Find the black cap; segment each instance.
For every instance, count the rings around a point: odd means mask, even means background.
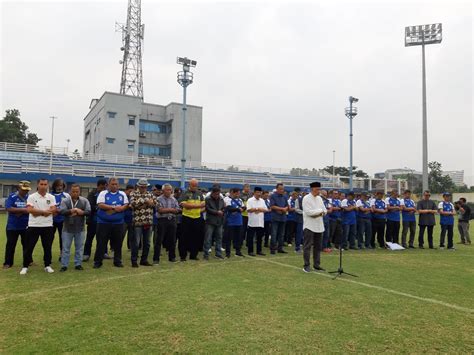
[[[313,182],[308,185],[312,188],[319,187],[319,188],[321,187],[321,183],[319,182]]]

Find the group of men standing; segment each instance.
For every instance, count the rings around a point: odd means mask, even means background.
[[[343,249],[371,249],[377,246],[384,248],[391,243],[398,243],[401,228],[401,245],[406,248],[414,248],[417,212],[419,225],[418,248],[424,248],[424,236],[426,232],[429,247],[433,248],[433,227],[435,223],[435,214],[439,214],[441,227],[440,248],[444,248],[447,235],[447,249],[454,249],[453,240],[454,215],[459,212],[459,230],[463,244],[470,244],[469,229],[470,208],[463,198],[454,206],[448,193],[443,194],[443,201],[436,205],[430,198],[429,192],[425,191],[422,199],[415,204],[408,189],[400,199],[394,189],[387,198],[381,191],[370,197],[367,193],[356,194],[322,190],[319,182],[311,183],[308,190],[295,189],[288,197],[283,184],[277,184],[272,193],[256,186],[252,191],[247,183],[242,189],[234,187],[224,196],[219,185],[214,185],[205,196],[200,190],[198,180],[191,179],[185,192],[168,184],[151,186],[146,179],[141,179],[134,185],[129,185],[121,192],[117,178],[101,179],[97,182],[97,188],[89,193],[88,198],[81,197],[80,185],[72,184],[69,193],[65,192],[66,185],[60,178],[53,182],[50,195],[48,181],[44,179],[37,180],[37,192],[29,194],[31,187],[29,181],[20,181],[17,192],[9,197],[6,204],[8,213],[7,234],[4,268],[13,266],[15,248],[19,237],[23,247],[23,267],[19,274],[25,275],[33,261],[33,251],[40,237],[43,246],[45,271],[52,274],[52,244],[57,230],[60,238],[61,272],[68,271],[72,243],[75,245],[74,266],[76,270],[83,270],[81,262],[90,260],[94,236],[96,240],[94,268],[101,268],[105,259],[110,259],[109,252],[113,252],[113,266],[122,268],[122,245],[127,233],[127,245],[131,252],[131,267],[148,266],[160,263],[161,251],[165,248],[169,262],[177,262],[176,244],[180,261],[197,260],[200,250],[208,261],[213,245],[217,259],[231,258],[233,248],[236,256],[243,257],[242,248],[246,247],[248,256],[264,256],[263,248],[269,246],[271,254],[286,253],[285,247],[294,245],[295,252],[303,253],[305,273],[309,271],[311,249],[313,254],[313,265],[316,270],[322,270],[320,263],[320,251],[331,252],[333,246]],[[153,261],[148,262],[153,234]]]
[[[458,225],[462,244],[471,244],[468,228],[471,210],[463,197],[457,203],[457,209],[451,201],[451,193],[443,193],[443,200],[438,205],[430,199],[430,191],[425,191],[421,200],[415,203],[411,196],[411,190],[405,190],[401,199],[396,190],[392,190],[389,196],[385,197],[382,191],[376,192],[375,196],[370,196],[366,193],[356,194],[349,192],[341,199],[339,192],[334,190],[327,193],[323,191],[322,196],[328,210],[328,214],[325,221],[330,228],[323,241],[323,250],[330,253],[332,244],[337,248],[350,249],[376,249],[376,241],[379,248],[386,248],[393,244],[400,244],[405,248],[415,248],[416,220],[416,214],[419,214],[418,223],[419,228],[418,241],[418,247],[424,249],[426,232],[429,249],[435,248],[433,241],[433,228],[436,223],[435,215],[439,213],[441,226],[440,243],[439,248],[446,248],[445,241],[447,235],[447,248],[454,250],[453,238],[454,216],[459,213]]]

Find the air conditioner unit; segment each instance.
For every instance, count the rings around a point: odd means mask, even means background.
[[[146,133],[144,132],[140,132],[139,135],[139,137],[143,137],[146,138]]]

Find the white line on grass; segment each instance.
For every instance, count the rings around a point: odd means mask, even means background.
[[[455,309],[462,312],[470,314],[474,314],[474,309],[469,308],[460,306],[453,304],[448,303],[435,299],[422,297],[403,292],[398,291],[379,286],[374,285],[349,279],[341,278],[337,278],[339,280],[363,286],[381,291],[398,295],[410,298],[429,303],[440,305],[448,308]],[[274,264],[295,269],[300,270],[303,269],[296,266],[278,262],[273,260],[263,259],[258,258],[254,260],[256,260]],[[333,276],[324,273],[316,272],[311,273],[316,275],[331,278],[333,278]]]
[[[132,273],[125,275],[120,275],[104,278],[98,278],[79,283],[70,284],[51,288],[37,290],[28,292],[11,294],[0,297],[0,302],[15,298],[28,296],[40,294],[78,287],[87,286],[85,285],[121,279],[130,277],[147,275],[155,273],[161,273],[175,271],[180,270],[175,268],[171,268],[169,269],[157,269],[145,272],[137,273]],[[195,265],[199,267],[213,265],[225,265],[229,264],[238,263],[251,260],[256,260],[256,258],[243,258],[236,261],[220,261],[209,263],[200,263]]]

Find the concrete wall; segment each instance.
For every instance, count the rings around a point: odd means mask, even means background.
[[[83,152],[93,154],[103,154],[133,156],[138,156],[138,132],[139,120],[141,113],[141,99],[136,97],[105,92],[99,100],[87,115],[84,120],[84,137]],[[127,146],[128,140],[135,141],[135,152],[129,152]],[[135,126],[129,126],[128,114],[136,116]],[[109,118],[107,112],[117,112],[114,118]],[[115,138],[114,143],[108,143],[106,138]],[[90,132],[86,139],[86,132]]]
[[[202,162],[202,107],[188,105],[186,117],[186,161],[195,161]],[[182,114],[182,104],[172,103],[167,106],[167,112],[172,120],[172,154],[171,159],[176,160],[181,160],[182,152],[182,131],[183,127]]]
[[[84,119],[84,140],[83,153],[129,156],[138,157],[139,143],[171,148],[171,159],[180,161],[182,153],[182,104],[172,103],[166,106],[147,103],[143,103],[140,98],[127,95],[105,92],[93,107]],[[202,107],[188,105],[187,113],[186,142],[186,160],[200,162],[202,159]],[[172,127],[171,134],[147,132],[140,137],[139,124],[140,119],[168,124]],[[129,152],[127,144],[128,140],[136,142],[134,152]],[[128,114],[136,116],[135,126],[129,126]],[[116,112],[115,118],[109,118],[107,112]],[[115,138],[114,143],[108,143],[106,138]]]

